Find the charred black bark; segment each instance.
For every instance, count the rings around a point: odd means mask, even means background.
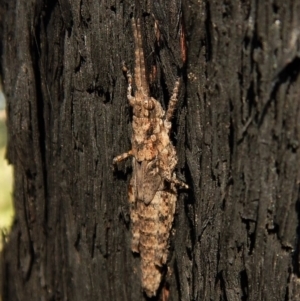
[[[300,2],[291,0],[273,2],[259,1],[129,1],[27,1],[7,0],[1,3],[1,70],[7,102],[9,146],[7,155],[15,171],[14,200],[16,212],[15,223],[2,255],[3,259],[1,286],[3,300],[134,300],[147,300],[141,290],[139,259],[130,252],[130,224],[128,217],[127,186],[131,171],[130,162],[124,163],[117,172],[112,169],[112,157],[130,149],[131,112],[126,99],[126,80],[121,70],[123,60],[132,70],[134,61],[133,39],[130,21],[132,15],[141,19],[147,67],[152,93],[166,107],[176,76],[182,77],[179,106],[174,119],[175,132],[173,138],[179,157],[178,172],[192,188],[187,192],[182,192],[178,201],[168,269],[157,300],[296,300],[300,299],[299,274],[299,193],[300,173],[299,28]]]

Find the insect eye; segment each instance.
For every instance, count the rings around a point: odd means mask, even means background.
[[[148,99],[144,101],[144,108],[148,110],[152,110],[154,107],[154,102],[150,99]]]

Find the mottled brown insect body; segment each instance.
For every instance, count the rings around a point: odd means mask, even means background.
[[[167,262],[170,231],[173,223],[177,197],[176,184],[186,188],[188,186],[177,179],[174,170],[177,163],[176,151],[170,140],[171,119],[176,106],[179,83],[179,79],[176,81],[167,112],[165,112],[159,102],[150,96],[146,79],[144,57],[139,19],[136,24],[134,18],[132,22],[135,41],[135,82],[137,90],[132,97],[132,76],[124,65],[123,70],[127,73],[128,83],[127,98],[133,109],[133,119],[132,126],[133,132],[131,140],[133,148],[128,152],[114,158],[113,162],[118,163],[132,155],[133,171],[129,189],[130,212],[132,232],[132,252],[140,253],[141,259],[142,286],[149,297],[156,295],[157,290],[161,282],[163,265]]]

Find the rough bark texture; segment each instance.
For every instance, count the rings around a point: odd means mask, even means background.
[[[131,171],[130,162],[123,164],[117,173],[112,170],[112,157],[129,149],[131,112],[126,99],[126,80],[120,69],[124,59],[132,70],[134,53],[130,14],[141,18],[146,60],[153,94],[165,107],[177,73],[182,76],[180,103],[174,121],[176,132],[173,138],[179,156],[178,173],[184,176],[191,189],[178,198],[168,270],[158,300],[300,300],[299,240],[300,126],[299,30],[300,0],[252,1],[217,0],[213,1],[134,1],[2,0],[1,7],[2,74],[7,102],[9,144],[7,155],[15,171],[14,201],[16,212],[15,223],[4,250],[1,287],[3,300],[147,300],[141,289],[139,261],[130,251],[130,224],[128,217],[127,187]]]

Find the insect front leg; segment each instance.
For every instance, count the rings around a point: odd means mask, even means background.
[[[123,64],[122,71],[126,73],[126,77],[128,82],[127,94],[127,98],[131,106],[133,106],[135,103],[135,98],[136,97],[132,96],[132,75],[130,71],[126,66],[125,62],[123,62]]]
[[[124,160],[133,155],[133,151],[131,150],[129,151],[124,153],[118,156],[113,159],[113,164],[116,164]]]
[[[172,95],[169,102],[168,108],[166,114],[166,120],[170,122],[174,114],[174,112],[176,108],[178,100],[178,94],[179,86],[180,82],[178,78],[175,83]]]

